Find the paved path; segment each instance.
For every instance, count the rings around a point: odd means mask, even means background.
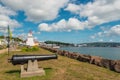
[[[4,53],[8,51],[7,47],[6,49],[4,49],[0,50],[0,54]]]
[[[0,54],[2,54],[8,51],[8,48],[0,50]],[[22,51],[19,49],[10,49],[10,51]]]

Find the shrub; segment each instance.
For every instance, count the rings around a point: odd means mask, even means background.
[[[39,49],[39,47],[37,46],[29,47],[31,46],[27,47],[29,46],[25,47],[24,48],[23,46],[22,51],[29,52],[34,51],[38,51]]]
[[[38,51],[39,49],[39,47],[35,46],[33,46],[32,49],[32,51]]]

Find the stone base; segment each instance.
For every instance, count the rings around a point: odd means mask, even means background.
[[[45,75],[45,72],[43,68],[38,68],[38,65],[37,60],[32,61],[30,60],[29,59],[27,69],[25,71],[24,65],[21,65],[21,78],[24,77],[29,77],[36,76],[40,76]]]
[[[46,75],[45,74],[45,70],[44,72],[43,68],[38,69],[40,70],[29,72],[25,71],[21,72],[21,78],[26,77],[27,77],[40,76]]]

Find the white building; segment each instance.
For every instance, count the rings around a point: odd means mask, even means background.
[[[6,45],[7,43],[8,42],[4,39],[0,39],[0,45]]]
[[[30,46],[34,46],[35,45],[34,41],[31,30],[28,34],[26,42],[26,45]]]

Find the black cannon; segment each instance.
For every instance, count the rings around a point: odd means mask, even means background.
[[[14,65],[23,64],[28,63],[29,60],[34,61],[35,60],[40,61],[52,59],[57,59],[57,55],[55,54],[44,54],[42,55],[13,55],[11,59],[9,59],[9,63],[10,62]]]
[[[38,76],[45,75],[45,72],[43,68],[39,68],[38,65],[37,61],[41,61],[53,59],[57,59],[58,58],[56,54],[43,54],[39,55],[13,55],[11,59],[9,59],[9,63],[10,62],[14,65],[21,65],[21,77],[25,77]],[[24,67],[24,63],[25,65],[27,62],[27,68]]]

